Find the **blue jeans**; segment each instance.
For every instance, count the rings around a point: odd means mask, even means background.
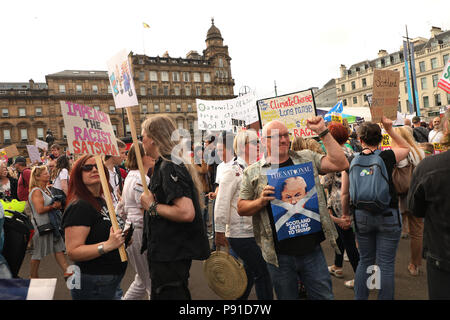
[[[80,289],[71,289],[72,300],[120,300],[121,296],[119,296],[121,291],[120,284],[124,274],[116,275],[94,275],[81,273],[81,278]]]
[[[243,295],[238,299],[243,300],[247,300],[254,283],[257,297],[260,300],[273,300],[273,289],[271,280],[267,265],[262,255],[260,247],[257,244],[254,237],[249,238],[228,238],[231,249],[235,252],[237,256],[243,260],[248,282],[246,290]]]
[[[361,210],[356,210],[355,214],[356,236],[359,246],[360,258],[355,277],[355,299],[359,300],[368,299],[369,293],[369,287],[380,289],[378,299],[383,300],[390,300],[394,299],[394,286],[395,282],[394,275],[396,253],[402,230],[401,222],[401,218],[397,209],[390,209],[386,213],[377,215]],[[374,270],[374,265],[378,266],[377,271]]]
[[[321,246],[317,245],[313,252],[299,256],[294,256],[277,254],[279,268],[267,262],[267,264],[278,300],[293,300],[298,299],[298,275],[299,275],[306,290],[308,299],[315,300],[330,300],[334,299],[331,279],[323,252]]]

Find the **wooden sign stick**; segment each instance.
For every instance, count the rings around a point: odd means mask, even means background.
[[[101,183],[109,214],[112,226],[114,231],[119,230],[119,226],[117,220],[115,211],[112,199],[108,181],[107,180],[101,155],[96,155],[95,158],[99,174],[100,174]],[[119,249],[120,257],[122,262],[127,261],[127,255],[123,244]]]

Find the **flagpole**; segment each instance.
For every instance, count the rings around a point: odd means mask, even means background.
[[[143,47],[143,51],[145,57],[145,44],[144,35],[144,31],[145,27],[143,27],[142,30],[142,35]]]

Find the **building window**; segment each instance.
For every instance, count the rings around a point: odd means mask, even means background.
[[[170,104],[166,104],[165,109],[166,112],[170,112],[171,111],[170,108]]]
[[[20,129],[21,142],[22,141],[27,141],[28,139],[28,132],[26,128],[24,128]]]
[[[363,96],[363,101],[366,102],[368,101],[367,96],[365,93]]]
[[[419,68],[420,72],[425,72],[426,70],[425,61],[421,61],[420,63],[419,61]]]
[[[167,82],[168,80],[169,82],[169,75],[167,71],[162,71],[161,74],[161,81]]]
[[[356,89],[356,85],[354,80],[353,82],[352,80],[351,85],[352,90],[355,90]]]
[[[436,73],[435,75],[432,75],[432,77],[433,87],[437,87],[438,81],[439,81],[439,77]]]
[[[435,106],[440,106],[442,105],[441,100],[441,96],[440,94],[436,94],[434,95],[435,101]]]
[[[141,112],[145,114],[148,112],[147,105],[141,105]]]
[[[423,99],[423,104],[424,108],[428,108],[429,106],[429,98],[428,96],[424,96]]]
[[[157,78],[157,72],[155,71],[150,71],[149,74],[150,81],[155,81],[159,80]]]
[[[353,97],[353,104],[357,104],[357,97]]]
[[[200,73],[196,72],[193,73],[193,78],[194,82],[201,82],[200,75]]]
[[[210,73],[203,73],[204,82],[208,82],[207,83],[211,82],[211,80]]]
[[[191,91],[189,86],[186,86],[185,89],[185,94],[186,96],[190,96],[191,95]]]
[[[145,72],[141,71],[139,73],[139,81],[145,81]]]
[[[223,93],[224,95],[228,95],[228,88],[226,87],[223,88]]]
[[[118,125],[112,124],[112,126],[115,136],[117,136],[118,135],[117,126]]]
[[[177,96],[181,95],[180,94],[180,90],[181,92],[180,87],[176,86],[174,88],[174,94]]]
[[[189,72],[183,72],[183,81],[185,82],[189,82],[190,80],[190,76]]]
[[[37,128],[37,138],[40,139],[44,139],[44,128]]]
[[[141,95],[145,96],[146,94],[146,87],[142,86],[140,88],[140,95]]]
[[[126,124],[126,134],[127,136],[131,135],[131,131],[130,126],[129,124]]]
[[[111,86],[109,85],[108,84],[108,88],[107,91],[108,89],[108,94],[111,94],[112,92]]]
[[[158,94],[157,90],[158,92],[157,86],[152,86],[152,95],[157,96],[155,95],[159,95]]]
[[[115,114],[116,113],[116,109],[115,106],[109,106],[109,113],[111,114]]]
[[[431,69],[436,69],[438,67],[437,58],[432,58],[431,61]]]
[[[190,132],[192,133],[194,129],[194,122],[192,120],[188,120],[188,127]]]
[[[94,109],[98,111],[102,111],[101,110],[100,106],[93,106]]]
[[[177,120],[177,123],[178,129],[183,129],[184,128],[183,121],[184,120],[179,119],[181,120]]]
[[[188,112],[192,112],[192,105],[190,104],[188,104],[187,109]]]
[[[168,96],[169,94],[169,90],[168,86],[164,86],[163,89],[163,94],[164,96]]]
[[[343,106],[347,106],[347,99],[343,99]]]
[[[5,108],[3,108],[2,111],[2,117],[8,117],[9,115],[9,109]]]
[[[160,110],[159,111],[159,106],[160,105],[156,104],[154,106],[154,112],[159,112]]]
[[[93,93],[96,94],[98,93],[98,86],[97,85],[93,85],[92,88]]]
[[[63,139],[67,139],[67,136],[65,127],[62,127],[61,132],[62,130],[62,133]]]
[[[35,115],[38,116],[42,116],[42,108],[40,107],[36,107],[35,110]]]
[[[398,112],[401,112],[402,111],[401,106],[401,102],[399,99],[398,104]]]
[[[407,91],[407,82],[404,82],[404,92],[406,95]]]
[[[341,92],[344,93],[345,91],[345,84],[342,84],[341,87]]]
[[[220,57],[218,61],[219,63],[219,67],[223,67],[224,66],[223,61],[222,57],[221,59]]]
[[[65,87],[65,85],[59,85],[59,93],[65,93],[66,92]]]
[[[420,79],[421,81],[421,88],[422,90],[427,89],[427,84],[426,77],[424,77]]]
[[[201,95],[201,87],[197,86],[196,89],[196,95],[199,96]]]
[[[211,87],[206,87],[206,95],[209,96],[211,95]]]
[[[367,85],[367,83],[366,78],[363,78],[362,81],[362,87],[366,87]]]
[[[26,109],[24,108],[19,108],[19,117],[25,117],[26,115]]]
[[[172,72],[172,78],[174,82],[176,82],[180,81],[180,77],[179,72]]]
[[[445,67],[445,65],[449,59],[449,54],[445,54],[443,57],[443,64]]]
[[[181,112],[181,104],[177,104],[177,112]]]
[[[78,93],[82,93],[82,85],[76,85],[76,92]]]
[[[11,141],[11,134],[10,129],[4,129],[3,131],[3,135],[4,143],[10,143]]]

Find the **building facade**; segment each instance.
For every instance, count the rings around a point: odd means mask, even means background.
[[[450,105],[450,95],[437,87],[437,83],[441,75],[446,62],[450,54],[450,31],[443,31],[439,28],[432,26],[430,39],[420,38],[416,38],[411,41],[414,45],[415,52],[414,56],[420,112],[423,120],[428,121],[439,114],[440,107]],[[350,107],[357,106],[369,106],[367,96],[372,93],[372,87],[373,73],[374,69],[392,70],[400,72],[400,81],[398,110],[403,113],[408,113],[408,96],[403,49],[403,45],[399,51],[390,54],[385,50],[380,50],[376,59],[363,61],[353,65],[347,69],[345,65],[341,65],[340,70],[340,78],[336,79],[336,84],[337,100],[342,100],[344,106]]]
[[[185,58],[172,58],[167,52],[161,57],[152,57],[130,53],[134,75],[133,75],[139,106],[132,107],[137,133],[140,134],[141,124],[146,117],[155,114],[167,114],[172,117],[178,128],[188,129],[192,135],[198,134],[195,98],[217,100],[234,98],[234,80],[232,76],[228,46],[223,44],[223,39],[213,20],[206,37],[206,47],[202,55],[190,50]],[[122,138],[131,134],[126,113],[121,109],[116,110],[108,78],[107,71],[83,70],[67,70],[45,76],[46,83],[36,83],[32,80],[26,83],[0,83],[0,105],[2,121],[0,123],[0,147],[16,144],[20,152],[26,156],[26,145],[35,143],[36,138],[44,140],[48,129],[52,131],[56,143],[66,146],[64,123],[60,107],[61,100],[84,104],[109,114],[117,137]]]

